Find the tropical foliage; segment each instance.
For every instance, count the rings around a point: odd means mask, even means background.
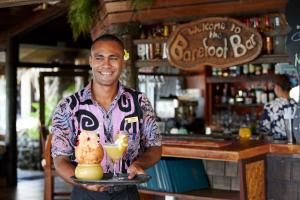
[[[89,35],[92,26],[94,22],[98,19],[98,15],[97,8],[99,8],[99,1],[101,0],[71,0],[68,15],[68,22],[70,23],[73,33],[73,37],[75,41],[77,40],[80,35],[86,36]],[[131,0],[135,9],[136,7],[137,9],[145,7],[153,4],[154,0]]]

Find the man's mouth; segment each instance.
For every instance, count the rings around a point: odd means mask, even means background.
[[[112,72],[100,72],[101,75],[107,75],[105,76],[109,75],[112,75],[114,73]]]

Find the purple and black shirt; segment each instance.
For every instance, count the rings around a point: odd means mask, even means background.
[[[99,135],[101,144],[112,142],[115,134],[122,130],[126,130],[129,135],[128,148],[123,158],[123,162],[122,171],[127,169],[130,164],[135,160],[148,148],[152,146],[161,146],[161,136],[156,123],[155,114],[151,105],[145,94],[125,87],[119,83],[118,93],[107,111],[92,98],[91,87],[91,83],[82,90],[62,100],[57,106],[53,114],[51,132],[53,134],[52,141],[52,157],[63,155],[69,156],[74,160],[76,142],[78,134],[83,130],[92,131]],[[112,162],[105,153],[101,164],[103,168],[104,172],[112,172],[113,168]],[[120,168],[115,170],[119,172]],[[128,121],[131,123],[124,123]]]

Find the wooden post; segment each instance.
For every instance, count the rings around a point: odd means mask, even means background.
[[[6,84],[6,133],[8,137],[6,137],[7,149],[7,182],[8,186],[17,186],[17,142],[16,123],[17,103],[16,98],[17,100],[17,67],[19,60],[19,45],[16,38],[11,38],[7,41],[6,64],[5,68]]]
[[[128,73],[126,74],[128,75],[126,79],[127,79],[126,81],[127,85],[126,86],[130,88],[137,89],[138,87],[138,70],[135,66],[136,54],[136,49],[134,48],[132,35],[131,34],[127,34],[123,36],[124,45],[126,50],[128,51],[130,56],[129,60],[126,61],[126,68]]]

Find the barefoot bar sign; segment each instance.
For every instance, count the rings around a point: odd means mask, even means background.
[[[248,27],[244,24],[232,18],[217,18],[207,18],[181,25],[171,35],[167,45],[169,62],[175,66],[184,69],[196,68],[200,66],[209,65],[215,67],[223,68],[248,62],[254,59],[260,54],[262,46],[262,39],[260,34],[254,29]]]

